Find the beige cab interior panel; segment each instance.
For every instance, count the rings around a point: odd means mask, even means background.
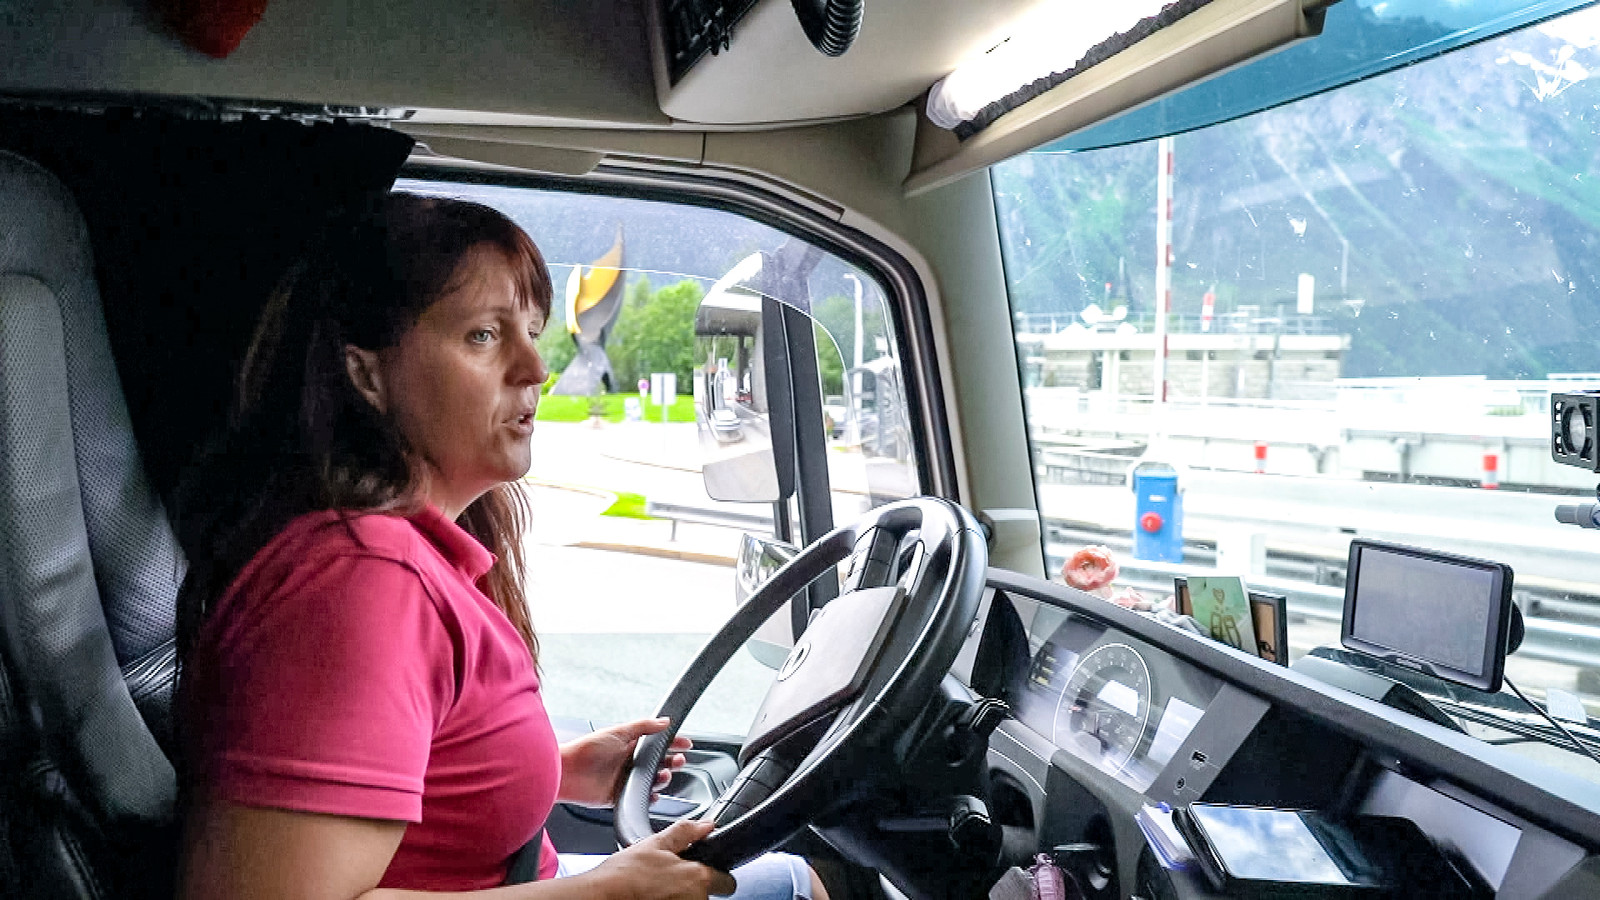
[[[512,127],[514,126],[421,123],[409,121],[395,123],[396,127],[439,152],[446,142],[467,142],[521,148],[526,152],[541,149],[578,152],[594,156],[596,164],[602,155],[640,157],[673,162],[699,162],[703,158],[705,135],[691,131]]]
[[[428,137],[421,140],[426,150],[446,158],[506,167],[523,171],[565,176],[581,176],[592,172],[604,157],[598,152],[446,137]]]
[[[836,209],[851,208],[889,227],[899,229],[903,205],[898,187],[909,167],[916,123],[909,109],[889,114],[843,122],[762,132],[706,132],[704,161],[709,165],[759,173],[814,194]]]
[[[75,0],[69,3],[17,3],[0,18],[0,93],[134,93],[215,98],[266,99],[278,102],[523,113],[609,124],[666,125],[655,99],[642,4],[631,0],[587,0],[578,4],[545,0],[493,0],[468,4],[416,0],[274,0],[232,56],[218,61],[183,45],[153,16],[144,0]]]

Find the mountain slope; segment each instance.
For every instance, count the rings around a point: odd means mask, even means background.
[[[1294,312],[1298,275],[1316,278],[1316,311],[1353,336],[1344,374],[1358,376],[1486,374],[1495,377],[1532,378],[1555,372],[1600,371],[1600,341],[1584,339],[1582,331],[1600,319],[1600,145],[1600,79],[1588,77],[1587,64],[1600,68],[1600,53],[1543,30],[1530,29],[1321,96],[1175,138],[1173,312],[1197,317],[1204,292],[1215,289],[1218,313],[1253,305],[1264,315]],[[1156,151],[1149,143],[1074,154],[1031,154],[995,168],[994,179],[1014,303],[1020,312],[1073,312],[1090,303],[1125,300],[1135,315],[1152,310],[1155,258]]]

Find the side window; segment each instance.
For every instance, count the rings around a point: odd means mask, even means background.
[[[750,557],[780,534],[798,541],[802,533],[779,525],[810,497],[843,523],[878,504],[919,492],[889,308],[881,287],[859,267],[796,238],[729,212],[663,202],[504,186],[403,179],[395,189],[463,197],[503,210],[529,233],[547,260],[556,296],[539,348],[552,372],[540,405],[526,489],[535,521],[528,537],[526,579],[533,621],[539,636],[546,705],[553,715],[605,724],[652,715],[666,689],[752,587],[735,576],[742,548],[755,569],[774,567]],[[767,394],[785,386],[770,383],[757,335],[763,297],[804,316],[815,342],[813,402],[799,406],[824,449],[825,473],[797,479],[794,499],[778,506],[771,485],[726,487],[727,459],[773,457],[768,430],[795,428],[793,421],[768,421]],[[743,734],[771,678],[771,656],[741,652],[685,724],[697,732]]]

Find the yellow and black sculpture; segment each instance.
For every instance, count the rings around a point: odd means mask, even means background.
[[[614,247],[588,267],[574,266],[566,286],[565,305],[566,327],[577,348],[577,354],[562,373],[551,393],[566,395],[591,395],[603,389],[608,392],[615,391],[614,375],[604,346],[622,306],[624,281],[621,277],[624,245],[622,229],[619,224]]]

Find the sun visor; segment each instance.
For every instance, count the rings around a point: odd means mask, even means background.
[[[1129,144],[1207,127],[1291,102],[1444,54],[1592,4],[1593,0],[1345,0],[1327,10],[1322,35],[1173,94],[1137,110],[1065,136],[1039,149],[1049,152],[1069,152]],[[1580,47],[1593,45],[1588,32],[1571,35],[1570,43]],[[1583,30],[1592,26],[1569,24],[1562,28]]]
[[[1110,119],[1319,33],[1329,0],[1192,0],[1172,4],[1095,46],[1076,61],[1060,61],[1060,68],[1034,81],[1006,89],[958,124],[939,114],[940,86],[934,88],[935,115],[959,130],[938,127],[925,113],[920,117],[915,159],[905,189],[913,195],[939,186],[1044,143]],[[1000,45],[989,52],[991,56],[1006,49]],[[959,69],[946,82],[964,76]]]

